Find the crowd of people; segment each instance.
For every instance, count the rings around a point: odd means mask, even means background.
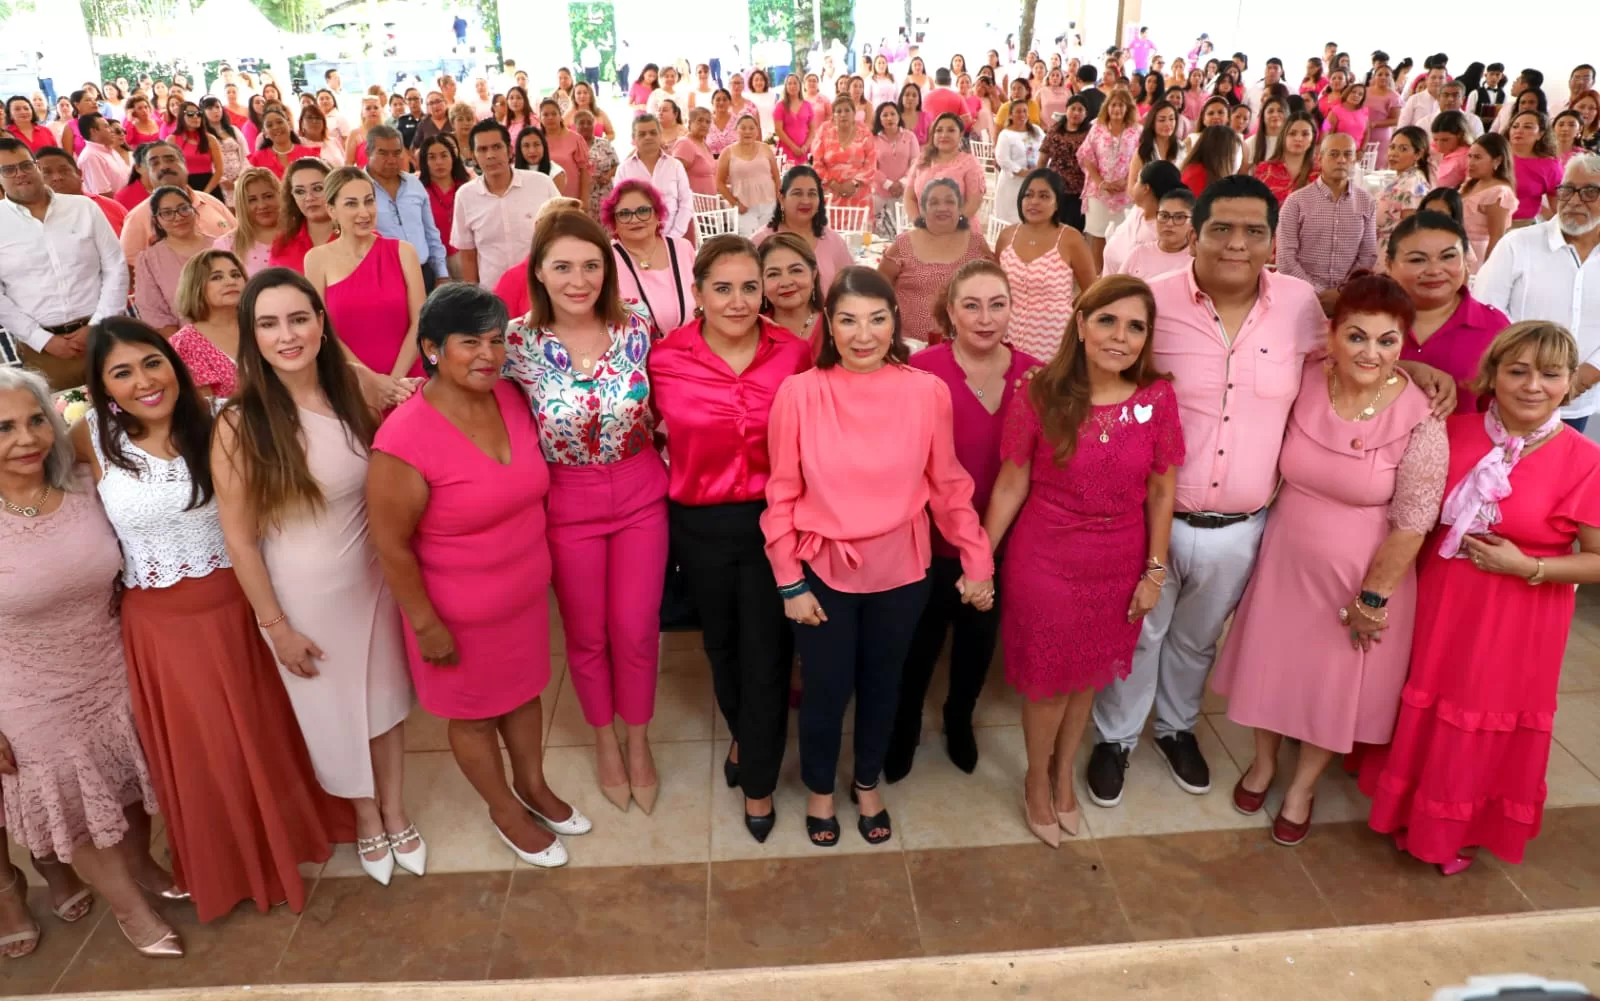
[[[307,899],[299,867],[352,840],[373,880],[426,871],[427,846],[405,803],[403,724],[414,702],[448,722],[449,746],[499,838],[524,863],[557,867],[593,824],[545,780],[541,746],[553,592],[604,798],[651,813],[661,788],[650,744],[660,633],[671,609],[701,630],[718,706],[734,739],[723,769],[754,839],[767,840],[794,697],[809,842],[826,849],[842,838],[835,789],[847,708],[855,701],[850,797],[866,842],[894,836],[884,788],[913,771],[930,677],[950,637],[944,750],[965,773],[979,762],[972,716],[997,644],[1022,707],[1027,766],[1017,798],[1029,829],[1052,848],[1080,831],[1079,772],[1097,809],[1121,804],[1129,756],[1147,727],[1179,787],[1207,795],[1211,772],[1194,733],[1207,680],[1255,737],[1255,757],[1230,794],[1241,813],[1263,811],[1285,736],[1300,746],[1270,837],[1292,847],[1310,834],[1318,778],[1339,755],[1373,801],[1371,827],[1451,875],[1484,850],[1515,864],[1539,830],[1559,673],[1578,583],[1600,584],[1600,448],[1581,434],[1600,401],[1600,165],[1592,68],[1575,70],[1555,124],[1538,73],[1474,64],[1453,80],[1441,54],[1416,78],[1379,51],[1360,80],[1333,44],[1294,88],[1276,58],[1249,84],[1247,58],[1165,63],[1147,47],[1093,65],[927,66],[914,49],[851,74],[790,74],[775,90],[759,67],[712,87],[711,66],[644,65],[631,89],[626,156],[590,84],[563,69],[547,97],[526,85],[363,94],[355,129],[336,73],[299,100],[225,70],[221,96],[190,102],[183,82],[138,81],[117,123],[105,89],[85,85],[58,112],[15,97],[0,144],[0,319],[24,364],[0,367],[0,820],[35,862],[62,922],[80,919],[98,894],[140,954],[183,954],[149,895],[191,900],[200,920]],[[31,953],[41,937],[16,867],[0,880],[0,955]],[[51,394],[81,385],[89,412],[68,427]],[[164,814],[172,872],[150,857],[150,814]],[[732,210],[733,232],[702,234],[698,214]]]

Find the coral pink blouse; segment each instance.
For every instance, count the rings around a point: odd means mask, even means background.
[[[877,151],[875,138],[858,125],[852,143],[841,143],[837,132],[830,124],[822,129],[813,151],[813,163],[824,184],[856,182],[859,186],[851,197],[843,197],[832,193],[828,195],[828,204],[844,206],[870,205],[876,172]]]

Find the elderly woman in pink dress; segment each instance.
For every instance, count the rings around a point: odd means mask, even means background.
[[[1443,424],[1430,416],[1430,398],[1398,368],[1416,313],[1402,286],[1386,276],[1367,275],[1344,285],[1333,311],[1325,361],[1306,365],[1279,461],[1283,480],[1253,572],[1212,679],[1213,690],[1229,698],[1229,720],[1255,729],[1255,759],[1233,789],[1233,806],[1246,815],[1262,811],[1277,770],[1283,736],[1300,740],[1299,757],[1270,834],[1279,845],[1297,846],[1310,831],[1317,780],[1335,755],[1351,752],[1356,744],[1385,744],[1393,734],[1408,665],[1416,605],[1415,559],[1440,510],[1449,451]]]

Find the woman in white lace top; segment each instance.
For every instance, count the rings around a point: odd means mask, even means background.
[[[209,469],[212,412],[172,347],[154,329],[134,319],[114,316],[90,330],[85,372],[93,411],[72,430],[78,457],[92,468],[98,493],[123,551],[122,639],[135,718],[167,829],[178,887],[166,895],[192,898],[202,922],[226,915],[242,900],[252,900],[262,912],[285,900],[298,912],[307,899],[298,864],[326,861],[334,841],[350,840],[355,830],[349,806],[320,790],[288,700],[231,565],[223,540]]]

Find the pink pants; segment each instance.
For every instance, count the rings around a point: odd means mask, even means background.
[[[547,530],[556,596],[563,624],[569,669],[586,720],[592,727],[610,725],[617,714],[629,725],[647,725],[653,714],[658,668],[659,614],[668,553],[667,473],[660,456],[651,448],[613,464],[580,466],[551,464]]]

